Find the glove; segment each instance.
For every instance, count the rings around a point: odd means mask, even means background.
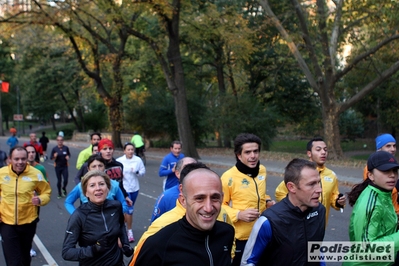
[[[101,240],[97,240],[96,245],[95,243],[92,247],[92,250],[94,254],[100,253],[105,251],[108,245],[108,240],[106,239],[99,239]]]
[[[122,249],[123,253],[126,257],[129,257],[133,255],[133,249],[130,245],[124,244],[126,245],[123,245]]]

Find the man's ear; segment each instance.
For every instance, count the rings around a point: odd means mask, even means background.
[[[179,196],[179,201],[184,208],[186,209],[187,205],[186,199],[183,194],[184,193],[180,193]]]
[[[311,157],[311,151],[307,151],[307,155],[310,160]]]
[[[292,193],[296,193],[297,188],[295,184],[292,182],[288,182],[286,185],[289,192]]]

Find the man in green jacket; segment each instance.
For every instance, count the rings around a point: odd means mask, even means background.
[[[92,154],[92,145],[98,143],[101,139],[101,133],[95,132],[90,134],[91,141],[91,145],[87,148],[81,151],[78,156],[76,166],[77,169],[79,170],[82,166],[88,159]]]

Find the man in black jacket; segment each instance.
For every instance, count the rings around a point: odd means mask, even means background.
[[[244,252],[240,265],[320,265],[320,263],[308,262],[307,249],[308,241],[323,241],[325,230],[325,208],[319,201],[320,194],[322,193],[319,174],[316,169],[316,163],[301,159],[294,159],[285,167],[284,180],[288,190],[288,196],[275,205],[263,212],[261,216],[254,225],[247,243]]]
[[[219,176],[211,170],[202,168],[194,170],[187,175],[183,180],[181,186],[182,190],[181,201],[186,210],[186,215],[181,219],[165,227],[153,235],[146,239],[140,250],[136,250],[136,254],[129,266],[136,265],[154,266],[163,265],[189,265],[193,266],[214,265],[224,266],[231,265],[231,251],[234,238],[234,228],[230,225],[216,220],[221,208],[222,198],[222,186]]]

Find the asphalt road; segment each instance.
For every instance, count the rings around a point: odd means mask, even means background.
[[[57,199],[56,178],[52,161],[48,160],[43,163],[47,171],[52,189],[52,197],[49,204],[41,208],[40,217],[40,221],[37,228],[37,233],[33,243],[34,248],[37,252],[37,256],[32,259],[31,266],[54,265],[78,265],[77,262],[64,261],[61,256],[62,247],[66,225],[69,218],[69,214],[64,207],[64,199]],[[161,160],[159,156],[147,156],[147,160],[146,175],[140,181],[140,193],[135,206],[133,229],[136,242],[148,226],[155,200],[162,191],[162,180],[158,175],[158,170]],[[348,241],[348,227],[351,210],[348,206],[343,213],[333,210],[330,213],[329,223],[326,232],[325,241]],[[71,145],[69,145],[72,156],[69,171],[69,177],[68,192],[75,186],[73,180],[77,171],[75,167],[77,156],[81,149]],[[281,181],[282,177],[268,175],[267,184],[267,191],[274,199],[274,191],[276,187]],[[211,168],[221,175],[227,168],[226,166],[219,166],[213,163]],[[8,146],[5,145],[6,138],[0,138],[0,149],[8,151]],[[4,259],[1,246],[0,247],[1,252],[0,259],[0,265],[5,265]],[[342,185],[339,190],[344,193],[350,190],[350,188]],[[50,151],[56,142],[51,142],[47,150]],[[116,151],[116,158],[121,155],[121,151]],[[127,265],[130,259],[126,258],[125,262]],[[132,247],[136,244],[132,242]]]

